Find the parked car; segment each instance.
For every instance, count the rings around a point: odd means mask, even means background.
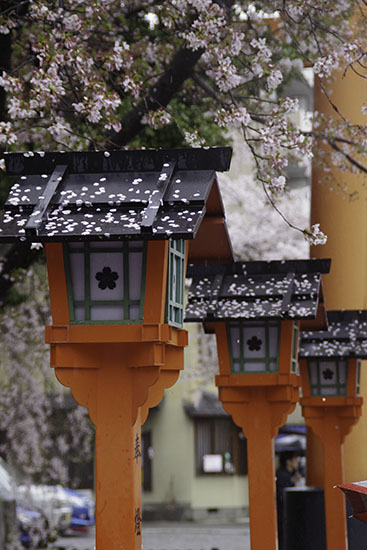
[[[70,527],[72,516],[72,507],[65,495],[62,486],[56,486],[40,485],[31,483],[29,484],[22,484],[17,486],[17,496],[21,501],[34,508],[41,510],[46,517],[51,528],[58,532],[63,532]]]
[[[65,500],[72,508],[72,515],[69,528],[73,531],[88,531],[91,526],[95,524],[95,509],[94,502],[90,496],[79,491],[66,488],[62,488],[65,495]]]
[[[17,483],[16,479],[7,466],[0,458],[0,497],[1,495],[1,486],[22,507],[18,509],[25,525],[26,519],[35,521],[37,514],[30,511],[39,512],[46,519],[48,527],[56,532],[64,534],[70,531],[87,531],[91,525],[95,524],[95,509],[94,502],[90,495],[58,485],[45,485],[30,483]]]
[[[26,500],[44,511],[52,524],[57,529],[60,534],[65,534],[71,531],[87,531],[91,525],[95,523],[94,512],[94,502],[89,496],[78,491],[62,487],[61,485],[52,486],[32,484],[28,486],[20,486],[20,491],[25,496]]]
[[[54,533],[50,528],[47,519],[43,513],[37,510],[21,504],[17,502],[16,507],[16,515],[18,524],[20,541],[25,548],[32,549],[37,549],[48,548],[48,543],[56,541],[56,537]]]
[[[14,509],[14,523],[13,528],[18,530],[18,536],[20,541],[25,548],[36,549],[47,548],[48,543],[55,540],[54,531],[50,526],[46,515],[40,510],[26,503],[17,492],[17,483],[4,463],[0,458],[0,499],[7,502],[10,510]]]

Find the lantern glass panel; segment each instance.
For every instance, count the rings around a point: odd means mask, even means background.
[[[131,305],[129,308],[129,313],[130,311],[129,318],[132,320],[138,320],[140,315],[140,306],[138,305]]]
[[[277,372],[278,370],[278,364],[277,360],[270,360],[269,363],[269,371],[272,372]]]
[[[73,290],[74,299],[82,301],[84,299],[85,291],[85,285],[84,262],[84,255],[82,250],[79,254],[76,249],[75,253],[70,255],[71,273],[71,282]]]
[[[103,320],[118,321],[123,318],[124,310],[123,306],[105,305],[94,305],[90,307],[91,321],[97,321],[103,319]]]
[[[231,367],[232,373],[269,373],[278,371],[278,361],[280,338],[280,322],[276,321],[268,321],[262,322],[239,320],[227,321],[227,332],[230,350]]]
[[[329,360],[308,360],[308,369],[311,393],[312,396],[342,396],[347,394],[348,364],[346,360],[331,359]]]
[[[120,323],[143,322],[146,244],[142,241],[125,242],[121,241],[111,242],[102,242],[68,243],[64,245],[64,253],[69,300],[70,322],[79,324]]]
[[[237,359],[240,357],[240,326],[230,326],[231,353],[232,351],[231,356]],[[238,368],[239,371],[240,364],[236,362],[236,365]]]
[[[143,256],[143,252],[138,250],[134,249],[130,245],[130,258],[133,260],[129,262],[129,278],[130,300],[140,300],[141,292],[141,280],[143,269],[143,262],[144,258]]]
[[[84,305],[79,305],[81,306],[75,306],[74,309],[74,321],[83,321],[84,319],[85,313],[85,309]]]
[[[279,325],[270,325],[269,323],[268,330],[269,336],[268,341],[269,339],[269,349],[268,353],[270,358],[272,358],[277,357],[278,353],[279,343]]]

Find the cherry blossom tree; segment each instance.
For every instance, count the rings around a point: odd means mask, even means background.
[[[14,283],[13,292],[17,291],[15,303],[4,309],[0,316],[0,359],[1,363],[0,404],[0,428],[6,435],[0,450],[1,455],[26,478],[46,483],[70,483],[66,462],[91,459],[93,430],[85,409],[81,407],[66,408],[65,404],[67,392],[63,391],[49,365],[49,348],[44,343],[44,326],[50,322],[50,312],[47,279],[44,263],[35,262],[27,272],[19,270],[14,275]],[[63,410],[63,432],[58,434],[53,416],[57,407]]]
[[[1,10],[0,28],[2,73],[0,77],[0,141],[5,149],[93,149],[187,144],[193,146],[218,144],[228,127],[239,126],[254,159],[256,174],[269,200],[284,189],[286,181],[284,173],[290,155],[298,159],[310,158],[314,155],[313,136],[325,138],[333,148],[337,162],[344,166],[364,170],[365,146],[365,127],[351,124],[340,114],[340,124],[325,124],[315,132],[303,132],[292,123],[291,114],[299,109],[298,101],[278,94],[279,90],[306,65],[313,68],[316,75],[326,82],[335,68],[363,73],[366,48],[365,33],[365,0],[316,0],[265,0],[261,2],[225,0],[173,0],[169,1],[111,0],[46,0],[6,0]],[[326,241],[318,226],[301,230],[306,238],[316,245]],[[354,27],[349,23],[353,15]]]

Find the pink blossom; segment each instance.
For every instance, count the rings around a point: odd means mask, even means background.
[[[276,69],[272,69],[268,77],[267,78],[267,83],[269,90],[274,90],[279,86],[283,79],[283,76],[280,70]]]
[[[185,132],[185,142],[190,146],[195,148],[200,147],[202,147],[205,143],[204,139],[200,137],[197,131],[192,131],[194,132]]]
[[[317,245],[321,245],[325,244],[327,240],[327,236],[320,230],[320,224],[314,224],[311,228],[307,229],[304,230],[304,236],[307,241],[312,245],[316,246]]]

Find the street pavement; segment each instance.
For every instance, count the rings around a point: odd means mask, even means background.
[[[143,550],[250,550],[249,530],[249,526],[248,522],[239,524],[219,524],[201,523],[149,522],[144,522],[143,527],[142,544]],[[95,540],[95,534],[93,529],[89,534],[81,534],[77,536],[60,538],[55,542],[54,550],[94,550]]]

